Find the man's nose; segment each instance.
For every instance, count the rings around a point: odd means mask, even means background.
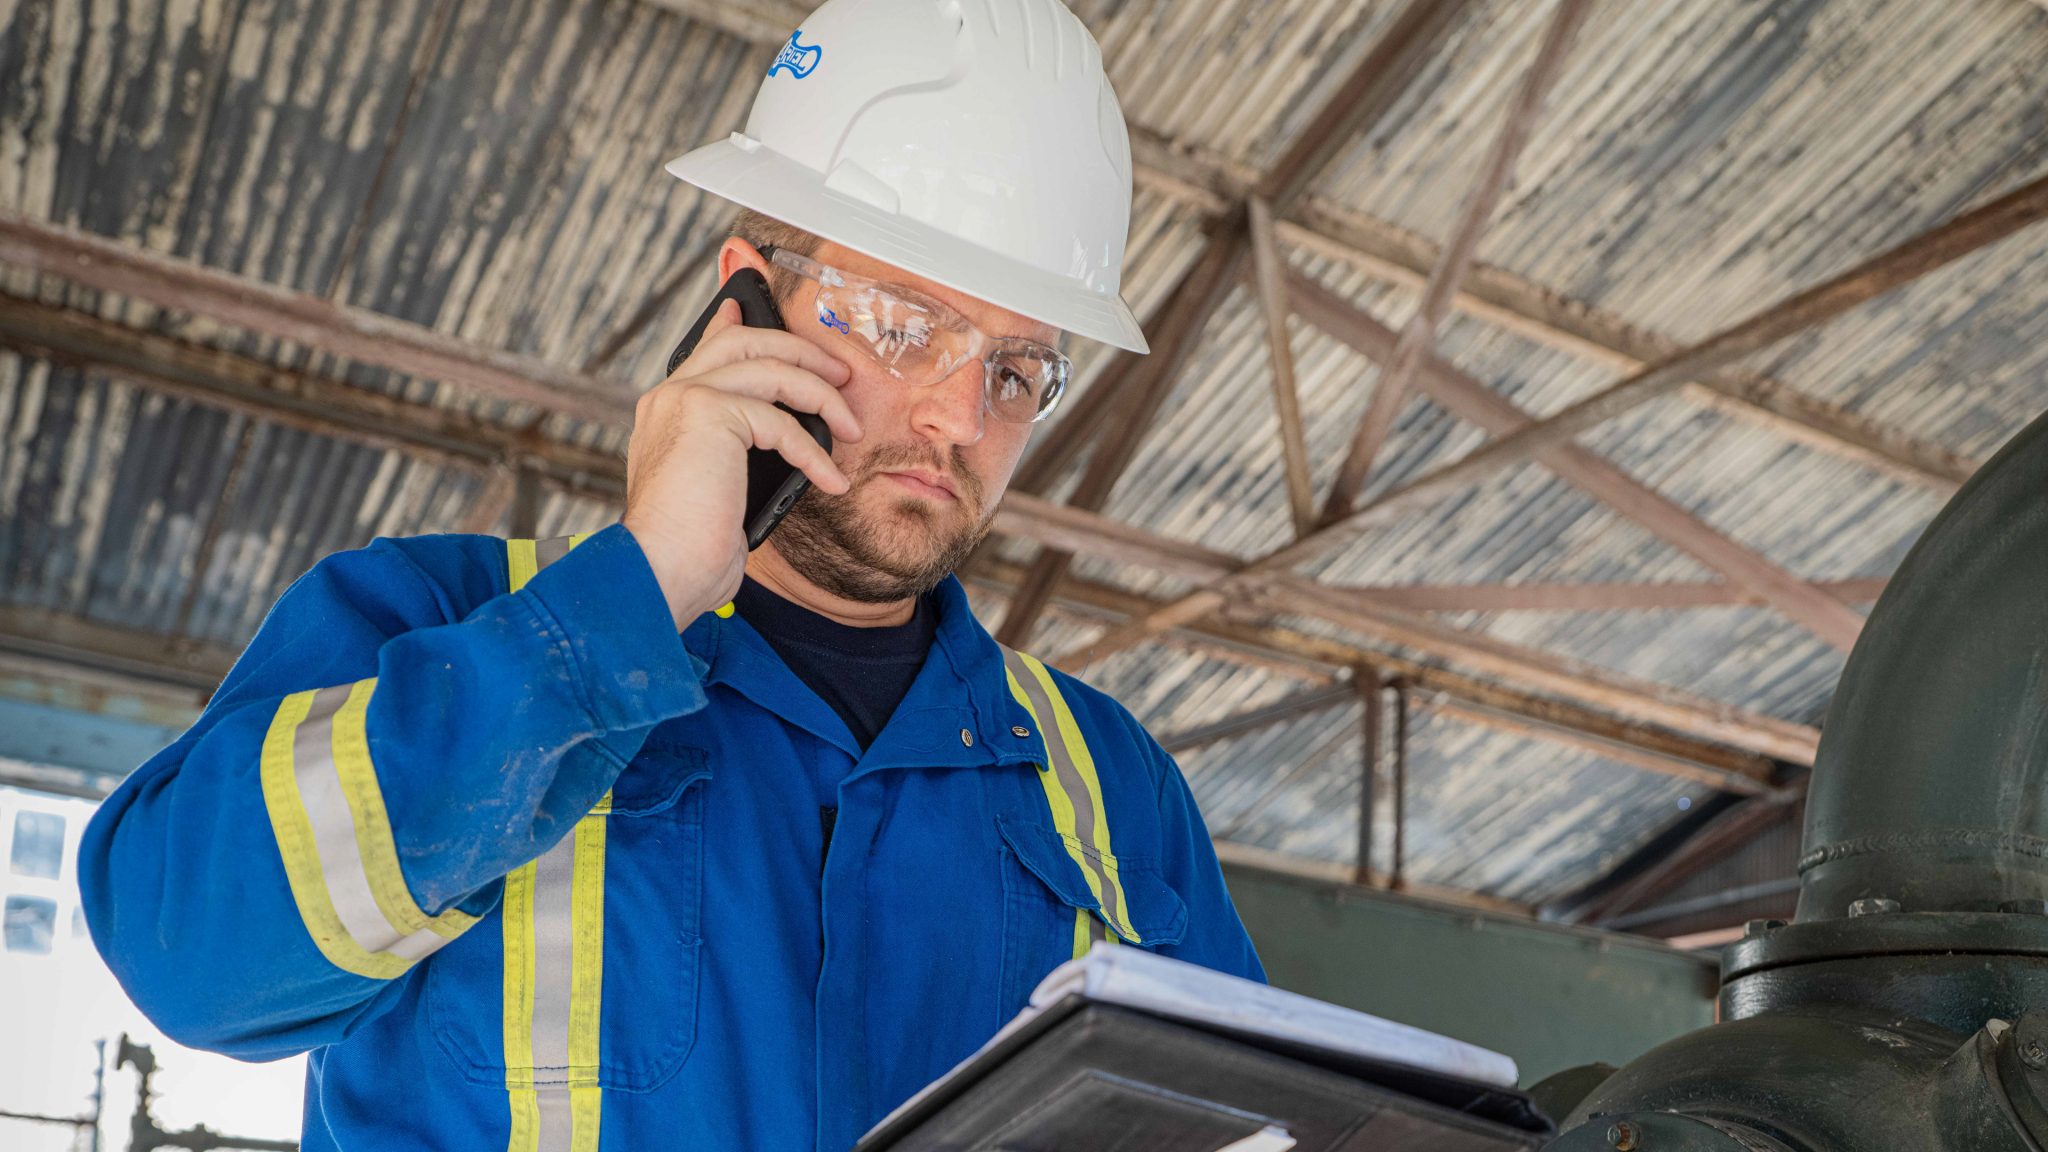
[[[977,443],[984,436],[984,365],[978,361],[969,361],[937,383],[916,391],[917,401],[912,413],[912,423],[919,431],[953,445],[965,446]]]

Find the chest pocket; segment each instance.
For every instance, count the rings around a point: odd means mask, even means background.
[[[650,1091],[671,1078],[685,1062],[695,1039],[700,961],[705,789],[711,775],[702,751],[662,742],[657,734],[598,806],[545,855],[508,875],[498,910],[428,964],[426,995],[429,1019],[439,1046],[472,1083],[504,1087],[512,1095],[515,1123],[524,1110],[537,1119],[558,1099],[573,1104],[579,1090]]]
[[[1004,937],[1001,988],[1005,1018],[1024,1006],[1033,988],[1056,966],[1086,953],[1097,942],[1157,948],[1182,942],[1189,916],[1183,899],[1161,876],[1156,858],[1120,857],[1095,862],[1116,881],[1112,894],[1098,895],[1091,878],[1074,859],[1076,847],[1052,829],[1028,820],[1000,817],[997,822],[1004,849]]]
[[[1001,989],[1005,1015],[1022,1006],[1034,984],[1056,965],[1084,954],[1097,942],[1157,947],[1181,941],[1188,921],[1185,904],[1160,874],[1157,859],[1119,854],[1112,831],[1116,823],[1104,800],[1105,791],[1085,735],[1043,663],[1006,647],[1003,652],[1011,693],[1033,718],[1044,743],[1045,757],[1036,770],[1046,818],[998,817],[998,828],[1005,847],[1005,932]]]

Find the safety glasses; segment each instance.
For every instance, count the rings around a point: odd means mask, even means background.
[[[1033,423],[1050,415],[1064,394],[1071,371],[1070,361],[1055,348],[1023,337],[990,337],[949,305],[909,288],[879,282],[820,263],[785,249],[764,245],[760,253],[773,264],[816,282],[815,318],[894,377],[912,387],[930,387],[948,378],[968,362],[982,363],[985,408],[993,418],[1010,423]]]

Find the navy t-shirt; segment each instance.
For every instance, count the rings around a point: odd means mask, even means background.
[[[734,601],[736,613],[760,634],[802,682],[841,717],[863,750],[871,746],[920,672],[936,633],[936,612],[926,597],[920,597],[909,622],[899,626],[857,627],[845,625],[786,600],[751,579],[745,579]]]

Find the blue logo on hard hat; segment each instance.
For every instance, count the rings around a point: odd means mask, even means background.
[[[767,73],[771,77],[784,68],[796,79],[808,78],[816,68],[822,56],[822,46],[803,46],[799,41],[801,29],[792,32],[788,42],[780,51]]]

